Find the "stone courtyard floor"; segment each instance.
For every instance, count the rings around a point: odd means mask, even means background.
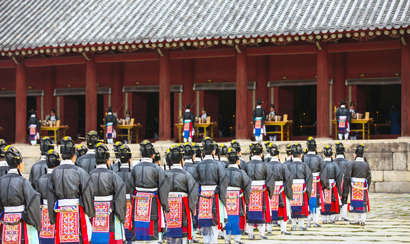
[[[374,193],[369,195],[371,209],[367,216],[366,226],[357,226],[349,225],[348,222],[342,222],[340,221],[335,224],[327,224],[320,228],[311,228],[307,231],[293,231],[291,236],[280,235],[279,227],[274,227],[273,235],[266,241],[256,240],[250,241],[247,236],[242,236],[242,241],[246,243],[256,243],[260,244],[277,243],[332,243],[336,242],[353,243],[358,243],[362,244],[367,243],[410,243],[410,194],[392,194]],[[353,215],[348,212],[348,218],[353,220]],[[288,223],[288,232],[292,226]],[[223,239],[217,242],[223,244]],[[259,238],[256,231],[256,238]],[[199,240],[202,242],[202,238]]]

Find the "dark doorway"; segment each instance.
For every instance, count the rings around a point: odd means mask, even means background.
[[[391,123],[392,119],[388,117],[393,107],[400,115],[401,111],[401,85],[371,85],[362,87],[362,89],[365,89],[366,102],[366,106],[365,111],[370,113],[370,118],[374,118],[374,123],[371,127],[371,133],[378,134],[391,134]],[[398,122],[401,129],[401,119],[399,115]],[[361,106],[358,103],[357,106]]]
[[[293,136],[305,136],[316,135],[317,108],[317,85],[310,85],[308,86],[297,86],[293,87],[293,123]]]
[[[104,96],[105,95],[99,94],[97,96],[97,128],[101,129],[99,131],[100,138],[104,138],[104,132],[100,126],[104,124],[105,115],[104,100]],[[108,111],[108,108],[105,109]]]
[[[13,143],[15,139],[15,111],[16,113],[15,105],[16,107],[15,101],[15,97],[9,97],[7,98],[1,98],[0,101],[0,107],[4,109],[2,110],[4,111],[0,117],[0,125],[3,129],[3,130],[0,134],[0,138],[3,138],[9,144]]]
[[[84,137],[86,133],[85,130],[85,95],[80,95],[76,96],[64,96],[64,116],[63,120],[65,124],[69,126],[69,130],[67,130],[66,135],[70,136],[74,139],[78,139],[79,136]]]
[[[236,111],[236,91],[234,90],[228,90],[224,91],[219,91],[219,116],[218,120],[212,120],[214,121],[218,121],[218,127],[220,133],[219,136],[226,137],[234,137],[235,129],[235,116],[234,118]],[[215,130],[214,133],[216,132]]]
[[[154,139],[156,138],[155,134],[159,135],[159,93],[155,92],[156,93],[152,92],[153,93],[146,93],[147,101],[145,108],[146,112],[146,118],[145,122],[146,126],[145,138]]]
[[[37,97],[28,96],[27,99],[27,119],[31,116],[30,111],[33,110],[37,112],[37,116],[40,120],[41,118],[40,119],[41,113],[40,115],[41,111],[37,111],[37,99],[36,99]]]

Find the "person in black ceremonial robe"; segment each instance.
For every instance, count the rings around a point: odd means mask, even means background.
[[[195,115],[190,111],[191,107],[191,105],[189,104],[187,104],[187,108],[183,114],[182,116],[184,128],[183,126],[183,133],[184,143],[188,141],[192,143],[192,139],[195,133],[194,124],[195,126]]]
[[[28,121],[28,125],[30,138],[31,145],[35,145],[37,144],[37,140],[40,139],[39,134],[41,126],[41,125],[40,121],[36,115],[36,111],[32,110],[30,110],[30,117]]]
[[[0,227],[0,243],[20,243],[18,244],[28,243],[27,237],[32,236],[37,237],[41,227],[40,197],[40,194],[35,191],[29,181],[20,174],[24,169],[24,163],[23,158],[19,151],[14,146],[7,146],[5,149],[5,157],[10,169],[8,173],[0,178],[0,218],[1,222]],[[15,242],[9,241],[14,239],[19,236],[19,241]]]
[[[191,174],[183,169],[183,152],[177,147],[174,146],[169,149],[169,160],[167,163],[170,168],[167,172],[167,174],[170,179],[171,188],[168,197],[169,208],[169,213],[167,213],[167,238],[170,238],[170,244],[187,243],[187,240],[192,240],[193,232],[192,234],[193,222],[192,218],[198,198],[198,184]],[[182,216],[182,218],[175,218],[175,216]]]
[[[5,140],[4,139],[0,139],[0,177],[6,174],[9,170],[10,169],[7,163],[5,156],[5,149],[7,146],[7,144]]]
[[[311,227],[311,221],[313,221],[313,227],[322,227],[319,223],[319,212],[323,205],[324,196],[322,191],[329,188],[329,180],[327,172],[326,165],[321,157],[317,153],[316,149],[317,147],[315,139],[313,137],[309,137],[307,140],[308,153],[302,157],[302,161],[308,165],[312,173],[313,177],[313,187],[312,194],[309,201],[309,206],[310,214],[308,219],[308,223],[307,227]]]
[[[344,178],[343,189],[343,193],[342,202],[346,205],[348,196],[350,193],[350,207],[349,212],[354,213],[354,221],[350,222],[350,224],[365,226],[366,215],[370,208],[368,190],[371,184],[372,177],[371,170],[369,165],[364,157],[365,146],[361,143],[356,147],[354,158],[356,159],[350,164],[349,164],[345,172]]]
[[[259,233],[259,239],[268,239],[265,235],[265,224],[271,222],[271,212],[268,206],[274,192],[275,184],[274,176],[270,167],[266,163],[262,161],[263,148],[262,143],[259,142],[255,143],[251,143],[249,147],[253,159],[247,163],[246,162],[245,171],[252,181],[252,190],[251,201],[248,206],[247,217],[249,239],[251,240],[255,239],[253,230],[256,223],[258,225]]]
[[[234,148],[239,157],[240,163],[240,169],[244,170],[245,168],[246,161],[240,156],[242,156],[241,147],[239,142],[235,140],[232,140],[231,143],[231,147]]]
[[[91,225],[89,218],[95,217],[94,198],[94,187],[90,177],[86,171],[81,168],[74,165],[75,159],[75,145],[71,137],[67,136],[61,140],[60,152],[63,159],[59,166],[52,171],[49,183],[51,189],[47,196],[48,210],[54,209],[54,211],[49,211],[50,221],[51,224],[56,224],[56,233],[60,233],[60,240],[73,240],[70,242],[79,244],[84,243],[87,239],[91,241],[91,236],[92,232]],[[73,222],[73,225],[65,225],[69,221]]]
[[[135,234],[135,239],[136,243],[143,243],[147,241],[151,244],[157,244],[161,238],[160,234],[165,227],[164,212],[169,212],[168,201],[168,195],[171,187],[170,180],[164,171],[157,165],[152,162],[155,156],[154,147],[149,140],[145,140],[140,143],[140,150],[142,158],[139,163],[134,166],[132,170],[132,180],[136,190],[136,193],[133,197],[134,201],[133,210],[133,230]],[[151,210],[152,211],[147,212],[143,210],[147,207],[147,203]]]
[[[345,150],[344,145],[340,142],[336,142],[336,157],[333,161],[338,165],[344,177],[346,170],[350,164],[351,163],[345,156]],[[342,206],[340,219],[344,221],[349,221],[349,219],[347,217],[347,211],[348,205],[342,203]],[[340,194],[340,198],[342,198],[343,188],[343,186],[342,186],[339,193]],[[339,220],[339,216],[336,216],[335,221]]]
[[[290,203],[289,199],[293,199],[293,193],[292,189],[293,177],[287,166],[281,163],[279,159],[279,147],[275,144],[271,142],[267,147],[267,149],[271,156],[269,162],[266,163],[271,169],[274,176],[275,182],[275,191],[273,196],[271,199],[271,205],[272,223],[275,221],[280,221],[281,234],[290,235],[291,233],[287,231],[287,221],[291,216],[287,215],[290,213]],[[272,224],[269,223],[267,226],[268,234],[272,234]]]
[[[226,193],[228,182],[225,167],[218,161],[214,160],[215,149],[215,145],[211,138],[207,137],[203,140],[202,144],[205,156],[202,162],[197,165],[197,171],[199,178],[200,193],[198,206],[198,222],[204,239],[204,243],[217,243],[218,233],[218,229],[222,229],[222,224],[220,220],[217,216],[223,216],[224,212],[222,206],[226,206]]]
[[[89,173],[94,169],[96,168],[95,150],[95,146],[100,140],[99,141],[99,136],[97,132],[92,130],[87,134],[86,139],[87,146],[88,150],[86,154],[82,156],[76,161],[76,165],[83,169],[88,173]]]
[[[349,135],[351,120],[351,114],[348,108],[345,107],[346,101],[344,100],[340,101],[341,107],[337,109],[336,114],[336,119],[338,130],[338,136],[339,140],[343,140],[343,134],[346,141],[347,140]]]
[[[50,244],[55,243],[55,225],[50,223],[47,196],[51,190],[51,185],[49,180],[51,176],[52,170],[61,164],[61,159],[57,151],[50,149],[46,154],[47,174],[43,175],[35,182],[34,186],[36,190],[40,193],[41,199],[41,208],[42,220],[41,224],[42,228],[39,234],[39,244]]]
[[[227,197],[228,206],[231,206],[227,210],[228,219],[228,223],[226,224],[225,231],[226,244],[231,244],[232,235],[234,237],[234,244],[242,244],[245,242],[241,242],[241,232],[245,230],[246,220],[246,206],[249,202],[252,189],[252,180],[248,176],[243,170],[239,169],[240,161],[239,156],[234,148],[229,148],[226,153],[223,157],[227,159],[229,163],[227,170],[226,168],[228,178]]]
[[[257,142],[261,142],[263,139],[263,135],[266,135],[266,131],[265,124],[266,114],[265,110],[261,107],[262,103],[261,99],[258,99],[256,108],[253,111],[254,131],[255,139]]]
[[[83,156],[88,152],[88,148],[85,145],[81,144],[77,146],[76,149],[76,162],[77,162],[78,159]],[[74,164],[78,165],[77,164],[77,163]]]
[[[109,170],[110,159],[110,152],[107,146],[102,143],[98,143],[95,147],[95,155],[97,166],[95,169],[90,172],[91,181],[93,182],[94,190],[94,206],[96,210],[96,215],[92,223],[93,229],[92,239],[93,243],[104,244],[116,243],[125,239],[122,232],[127,210],[126,203],[126,190],[125,185],[120,176],[111,170]],[[101,230],[106,225],[101,223],[109,223],[109,228]]]
[[[109,144],[113,144],[113,139],[116,138],[117,120],[116,116],[113,113],[113,111],[112,107],[108,107],[108,112],[105,118],[106,132],[107,143]]]
[[[48,137],[43,137],[45,138],[42,138],[40,143],[41,157],[40,161],[39,161],[32,166],[30,172],[29,176],[29,180],[33,185],[34,187],[35,181],[36,181],[42,176],[46,174],[47,174],[47,168],[46,155],[49,150],[54,148],[52,140]]]

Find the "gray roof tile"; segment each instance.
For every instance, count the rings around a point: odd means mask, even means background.
[[[87,1],[67,0],[5,0],[0,2],[0,50],[10,50],[45,47],[67,47],[75,45],[112,44],[163,42],[212,39],[217,38],[244,38],[270,36],[315,34],[365,30],[400,28],[408,27],[410,20],[410,0],[166,0],[91,0]]]

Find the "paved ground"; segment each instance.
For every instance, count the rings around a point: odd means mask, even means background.
[[[338,222],[332,225],[325,225],[321,228],[312,228],[307,231],[294,231],[291,236],[279,235],[279,227],[275,227],[273,236],[269,236],[269,239],[264,241],[257,240],[253,241],[249,241],[246,236],[242,236],[242,241],[246,243],[270,244],[271,243],[290,243],[294,244],[299,243],[332,243],[336,242],[353,243],[360,243],[360,244],[377,242],[384,243],[410,243],[410,194],[386,194],[376,193],[370,195],[370,206],[371,210],[367,218],[366,226],[354,226],[350,225],[346,222]],[[348,214],[349,218],[353,219],[353,214]],[[289,232],[292,226],[288,225]],[[224,243],[221,239],[218,243]]]

